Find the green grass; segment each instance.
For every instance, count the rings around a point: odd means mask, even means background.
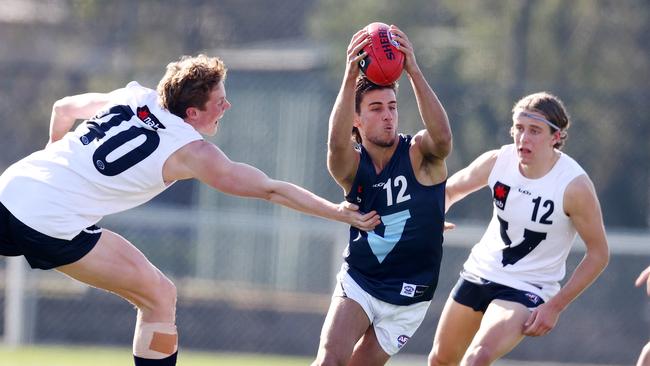
[[[123,366],[128,366],[133,364],[130,348],[117,348],[66,346],[30,346],[17,348],[0,347],[0,366]],[[178,366],[205,366],[209,365],[228,366],[252,366],[256,365],[275,366],[302,366],[311,364],[312,358],[287,357],[272,355],[250,354],[215,353],[181,350],[178,361]]]
[[[22,347],[14,349],[0,346],[0,366],[132,366],[133,362],[130,348],[125,348],[66,346],[39,346]],[[178,366],[307,366],[314,360],[309,357],[293,357],[273,355],[255,354],[217,353],[195,351],[182,349],[179,355]],[[426,364],[426,355],[405,355],[396,355],[388,362],[386,366],[418,366]],[[608,366],[606,365],[567,364],[548,362],[498,360],[494,366]]]

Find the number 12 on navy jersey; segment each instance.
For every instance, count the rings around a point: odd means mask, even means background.
[[[407,201],[411,198],[409,194],[405,194],[408,186],[406,178],[402,175],[395,177],[394,182],[391,177],[382,187],[386,192],[387,196],[386,205],[389,206],[393,205],[393,192],[392,187],[399,188],[395,202],[396,203],[401,203]]]

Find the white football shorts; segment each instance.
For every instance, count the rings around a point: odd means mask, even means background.
[[[425,301],[406,306],[394,305],[380,300],[372,296],[362,289],[351,277],[344,269],[337,275],[338,283],[333,294],[334,297],[346,297],[351,299],[358,303],[364,310],[374,328],[379,344],[386,353],[391,356],[397,353],[407,342],[421,324],[426,314],[431,301]]]

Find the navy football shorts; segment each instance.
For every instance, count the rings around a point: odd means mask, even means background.
[[[87,254],[97,243],[101,235],[101,229],[94,225],[82,231],[71,240],[54,238],[41,233],[29,227],[16,218],[4,205],[0,202],[0,255],[7,256],[24,256],[31,267],[45,270],[76,262]]]
[[[452,298],[457,302],[472,308],[473,310],[485,313],[488,306],[492,301],[497,299],[515,302],[523,305],[530,309],[532,309],[544,303],[543,299],[537,295],[526,291],[519,290],[503,285],[482,279],[480,283],[471,282],[461,277],[452,291]]]

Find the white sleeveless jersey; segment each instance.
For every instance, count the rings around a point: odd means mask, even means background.
[[[164,182],[162,172],[163,165],[170,155],[183,146],[202,137],[192,126],[159,106],[156,91],[141,86],[136,82],[131,82],[124,88],[111,92],[111,101],[106,109],[68,133],[60,140],[28,156],[9,167],[0,178],[0,200],[14,216],[33,229],[52,237],[69,240],[86,228],[98,222],[103,216],[132,208],[149,200],[171,185]]]
[[[481,240],[474,246],[468,259],[464,265],[464,270],[487,280],[539,295],[546,301],[560,290],[559,281],[565,277],[565,262],[576,235],[576,231],[570,219],[563,210],[563,200],[566,186],[578,176],[585,174],[584,170],[570,157],[562,153],[558,161],[546,175],[538,179],[528,179],[521,174],[518,167],[518,158],[515,146],[511,144],[502,147],[488,179],[488,185],[492,191],[494,205],[493,216]]]

